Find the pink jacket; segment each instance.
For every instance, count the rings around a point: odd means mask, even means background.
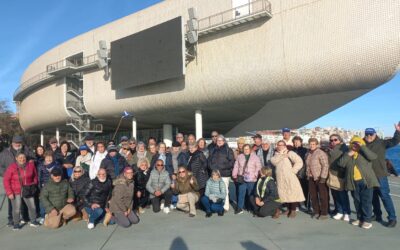
[[[38,177],[35,165],[34,165],[33,161],[31,161],[26,163],[25,170],[18,166],[17,163],[12,163],[6,170],[4,174],[3,181],[4,186],[7,196],[11,195],[9,194],[20,195],[21,193],[21,187],[18,172],[17,173],[19,167],[20,175],[23,183],[23,185],[27,185],[38,184]]]
[[[236,179],[238,175],[242,174],[243,173],[244,179],[247,182],[256,182],[261,168],[261,162],[259,157],[253,152],[250,155],[247,166],[244,172],[244,174],[243,170],[245,166],[246,159],[244,154],[240,154],[235,162],[232,174],[232,177]]]

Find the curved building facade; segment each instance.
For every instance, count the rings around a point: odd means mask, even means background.
[[[203,131],[216,129],[229,135],[238,135],[258,129],[275,129],[283,127],[299,127],[343,105],[390,80],[400,68],[400,0],[268,0],[220,0],[214,1],[192,0],[166,0],[148,8],[85,33],[57,46],[36,59],[26,70],[21,79],[21,85],[13,97],[18,102],[21,126],[27,131],[38,131],[56,127],[68,131],[71,127],[80,132],[108,130],[115,127],[123,110],[134,114],[138,129],[161,128],[163,124],[171,124],[184,131],[192,131],[195,126],[195,111],[201,111]],[[183,77],[121,89],[112,89],[113,54],[109,55],[109,76],[97,66],[99,42],[105,40],[108,48],[115,41],[181,16],[184,24],[189,19],[188,8],[195,8],[199,19],[197,53],[196,58],[187,61]],[[131,122],[124,121],[122,126],[129,129]]]

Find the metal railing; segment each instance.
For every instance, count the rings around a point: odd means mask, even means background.
[[[77,113],[77,114],[81,116],[83,115],[87,115],[88,113],[85,108],[83,102],[71,101],[67,101],[66,106],[69,109],[74,109]]]
[[[86,56],[86,57],[70,59],[64,59],[51,64],[47,65],[46,69],[49,73],[54,71],[69,67],[79,67],[87,65],[96,63],[97,61],[97,54],[91,54],[93,55]]]
[[[268,12],[271,13],[271,3],[266,0],[255,0],[241,6],[236,7],[226,11],[215,14],[211,16],[205,18],[199,19],[199,31],[205,30],[237,20],[244,18],[244,17],[253,15],[264,12]]]
[[[103,125],[101,124],[87,124],[84,120],[77,118],[73,118],[71,117],[67,119],[67,125],[74,127],[79,133],[84,133],[88,132],[97,133],[101,133],[103,130]]]

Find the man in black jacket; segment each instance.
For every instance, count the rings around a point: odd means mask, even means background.
[[[374,189],[373,198],[373,210],[375,217],[376,221],[382,222],[382,213],[380,205],[380,198],[388,214],[388,220],[387,227],[395,227],[397,223],[396,212],[390,194],[388,179],[388,174],[386,166],[386,149],[393,147],[399,144],[400,140],[400,122],[397,124],[395,124],[395,133],[392,139],[383,140],[377,136],[375,129],[371,128],[367,128],[365,131],[365,138],[366,146],[372,151],[378,155],[377,159],[372,161],[372,167],[379,182],[380,187]]]
[[[226,190],[226,196],[224,206],[225,211],[229,211],[229,188],[228,190],[230,180],[232,175],[232,172],[235,160],[234,159],[234,154],[232,149],[230,149],[223,135],[218,135],[216,141],[216,145],[214,149],[210,154],[208,161],[208,165],[211,171],[214,170],[220,170],[221,177],[225,184]]]
[[[106,170],[108,177],[112,179],[113,180],[117,178],[123,171],[124,168],[129,165],[124,157],[119,153],[118,154],[118,149],[116,146],[112,145],[107,147],[107,151],[108,153],[106,157],[102,160],[100,167]]]

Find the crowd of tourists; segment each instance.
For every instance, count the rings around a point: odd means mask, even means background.
[[[40,145],[31,151],[21,136],[14,136],[11,145],[0,153],[0,170],[8,203],[8,225],[18,231],[25,225],[36,227],[42,225],[48,228],[58,228],[72,221],[86,221],[88,229],[93,229],[98,224],[117,224],[124,228],[140,222],[140,215],[152,208],[152,212],[169,214],[173,210],[180,211],[194,218],[199,210],[204,210],[206,219],[215,215],[224,216],[232,207],[235,215],[240,215],[246,211],[257,217],[270,217],[277,219],[283,215],[294,219],[299,211],[307,213],[314,219],[325,220],[331,217],[365,229],[372,228],[372,220],[388,227],[395,227],[397,222],[395,209],[390,194],[385,157],[386,149],[398,145],[400,141],[400,123],[395,125],[395,133],[392,139],[380,139],[373,128],[366,128],[364,139],[355,135],[347,146],[339,134],[330,134],[329,147],[323,149],[316,138],[309,139],[307,149],[303,145],[303,139],[299,136],[292,137],[290,129],[282,128],[283,139],[274,144],[256,134],[251,145],[245,143],[245,138],[239,138],[235,150],[229,147],[224,137],[216,131],[211,132],[211,142],[208,146],[205,139],[178,133],[171,147],[150,137],[146,143],[133,138],[121,137],[117,144],[113,140],[106,142],[96,141],[93,135],[86,136],[83,145],[73,152],[68,141],[58,142],[56,138],[49,139],[48,148]],[[353,199],[356,213],[351,215],[349,192]],[[381,208],[381,201],[388,215],[385,222]],[[335,204],[330,207],[330,197]]]

